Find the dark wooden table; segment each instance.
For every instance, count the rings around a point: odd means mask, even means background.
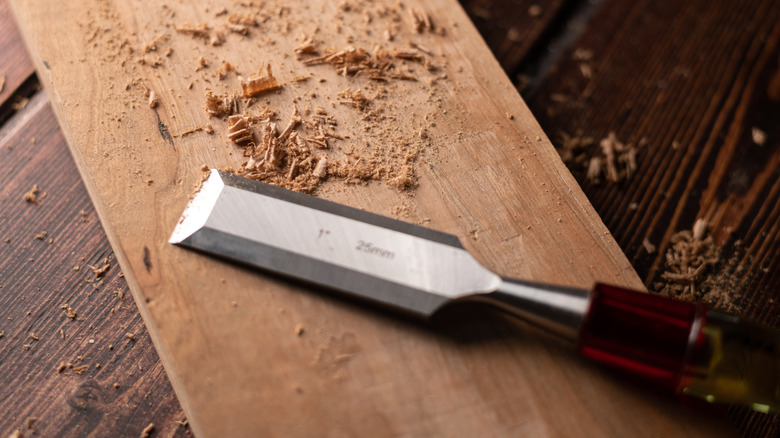
[[[651,291],[704,300],[775,327],[780,327],[780,27],[780,5],[777,1],[575,0],[462,0],[463,5],[553,141],[595,207]],[[0,1],[0,261],[0,435],[18,431],[25,436],[139,436],[153,423],[152,436],[189,436],[183,414],[126,285],[43,92],[39,85],[5,0]],[[735,406],[727,412],[744,437],[774,437],[780,435],[778,415],[762,415]]]

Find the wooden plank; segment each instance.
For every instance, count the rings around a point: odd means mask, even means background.
[[[123,435],[140,437],[141,430],[154,422],[158,433],[181,437],[188,431],[177,424],[184,417],[127,287],[61,134],[45,94],[41,92],[35,95],[26,107],[9,120],[0,130],[0,267],[0,410],[0,433],[8,437],[15,429],[27,436],[92,437]],[[26,202],[22,197],[36,185],[40,189],[35,203]],[[107,263],[111,267],[99,276],[89,266],[103,268]],[[61,364],[73,364],[60,370]],[[68,307],[74,312],[68,317]]]
[[[257,115],[265,104],[277,111],[280,123],[288,122],[294,102],[309,121],[317,105],[338,122],[337,135],[326,152],[333,163],[351,162],[351,171],[334,174],[316,194],[383,214],[392,214],[458,235],[479,260],[502,274],[587,288],[596,278],[634,287],[642,285],[462,11],[451,0],[388,6],[365,4],[224,4],[163,5],[140,1],[121,5],[90,1],[77,5],[20,1],[12,2],[46,88],[52,92],[55,111],[132,291],[195,433],[199,436],[307,436],[327,434],[382,435],[455,435],[618,436],[633,435],[722,436],[729,431],[710,415],[680,410],[678,406],[587,366],[549,338],[494,317],[481,324],[465,319],[461,328],[435,331],[167,245],[166,240],[200,175],[200,165],[240,167],[241,151],[224,140],[227,124],[203,111],[206,88],[219,92],[241,89],[232,73],[220,82],[216,70],[227,60],[246,77],[269,61],[283,86],[247,109]],[[438,67],[429,70],[412,60],[394,58],[395,74],[416,79],[375,82],[364,76],[340,76],[330,65],[305,66],[294,55],[300,32],[322,40],[319,50],[379,46],[408,50],[410,41]],[[352,184],[358,154],[368,159],[377,148],[397,183],[399,168],[387,148],[388,137],[405,149],[417,183],[413,190],[399,190],[393,181]],[[210,36],[226,31],[225,42],[214,48],[207,39],[174,31],[186,25],[207,24]],[[259,22],[244,36],[224,30],[230,15]],[[359,89],[373,99],[363,113],[342,92]],[[418,34],[408,16],[416,9],[423,27]],[[182,132],[211,124],[216,134]],[[157,106],[149,107],[146,91],[155,91]],[[433,33],[426,30],[424,15],[433,17]],[[304,82],[293,80],[299,73],[313,76]],[[295,333],[299,323],[306,327],[302,337]]]
[[[2,0],[0,4],[0,46],[2,61],[0,65],[0,122],[6,119],[9,113],[13,110],[12,105],[19,102],[9,100],[23,83],[34,75],[34,69],[12,16],[10,9],[6,1]]]
[[[569,162],[573,173],[647,286],[659,292],[669,285],[663,274],[671,269],[664,258],[673,251],[673,236],[692,228],[698,218],[706,221],[720,259],[691,284],[699,297],[775,327],[780,326],[780,249],[780,124],[776,123],[780,114],[780,4],[772,1],[752,1],[739,3],[691,1],[627,2],[613,0],[604,2],[587,31],[548,76],[529,104],[547,132],[562,143],[562,133],[594,138],[597,142],[574,153],[583,157]],[[602,156],[598,142],[612,131],[626,143],[647,139],[647,145],[639,148],[636,172],[630,179],[611,184],[602,175],[600,185],[588,178],[586,166],[592,156]],[[779,418],[734,408],[729,412],[744,436],[779,436]],[[582,72],[592,72],[590,79]]]

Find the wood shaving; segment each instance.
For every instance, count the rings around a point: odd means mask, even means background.
[[[541,6],[537,4],[532,4],[528,9],[528,15],[533,18],[539,18],[543,14],[543,10]]]
[[[337,95],[340,98],[339,103],[349,105],[359,110],[364,110],[368,106],[370,102],[368,98],[366,98],[361,90],[357,90],[353,91],[351,89],[347,88]]]
[[[402,50],[394,49],[392,53],[395,58],[415,61],[420,62],[424,62],[426,59],[420,51],[412,49],[413,50]]]
[[[657,250],[656,246],[651,243],[648,238],[645,238],[642,243],[643,246],[645,250],[648,254],[654,254]]]
[[[327,157],[323,157],[319,159],[312,173],[317,178],[321,180],[327,177],[328,168],[328,164]]]
[[[246,37],[249,33],[249,28],[246,26],[241,24],[227,23],[226,22],[225,27],[231,32],[240,34]]]
[[[253,142],[253,132],[249,123],[249,117],[242,115],[232,115],[228,117],[228,137],[233,143],[240,144],[249,142]]]
[[[420,9],[416,8],[409,9],[409,14],[412,26],[417,33],[422,33],[426,31],[431,32],[436,31],[432,19],[428,13]]]
[[[145,53],[156,52],[160,44],[168,39],[168,34],[161,34],[153,40],[145,44],[143,51]]]
[[[764,131],[757,127],[752,127],[751,132],[752,139],[755,144],[759,146],[763,146],[767,140],[767,135]]]
[[[585,62],[589,61],[593,59],[593,53],[591,50],[582,48],[577,48],[573,53],[572,58],[577,61],[585,61]]]
[[[199,125],[195,127],[182,132],[178,134],[173,135],[173,137],[182,137],[198,132],[205,132],[208,134],[213,134],[214,132],[213,127],[210,125],[203,126]]]
[[[198,60],[198,66],[197,66],[195,71],[199,71],[201,70],[209,67],[209,61],[204,57],[200,57]]]
[[[8,438],[24,438],[24,434],[18,429],[16,429],[10,434]]]
[[[318,42],[311,38],[305,38],[303,42],[298,47],[294,49],[294,53],[299,57],[306,55],[317,55],[318,53],[317,46]]]
[[[140,438],[149,438],[153,432],[155,428],[155,427],[154,423],[151,423],[148,425],[141,431]]]
[[[60,308],[64,310],[65,312],[66,317],[72,320],[76,320],[77,316],[76,312],[67,304],[63,304]]]
[[[149,95],[148,104],[150,108],[155,108],[158,106],[159,100],[156,95],[154,91],[150,91]]]
[[[20,111],[26,107],[29,102],[29,98],[25,97],[24,97],[15,101],[12,105],[12,109],[15,111]]]
[[[209,43],[213,46],[220,46],[225,43],[225,38],[222,32],[215,32],[215,33],[211,35],[209,39]]]
[[[210,116],[219,117],[229,116],[237,112],[238,112],[238,103],[235,95],[217,95],[209,91],[206,94],[206,101],[205,110]]]
[[[588,148],[593,142],[592,138],[574,137],[563,134],[563,146],[560,151],[562,159],[569,166],[578,162],[582,163],[587,168],[586,175],[587,180],[595,184],[600,183],[602,175],[609,181],[615,183],[631,178],[636,170],[638,149],[633,143],[625,144],[620,142],[614,132],[610,132],[607,137],[603,138],[599,143],[600,152],[589,157],[585,154],[578,154],[578,150]],[[647,144],[647,140],[643,138],[639,143],[640,147]]]
[[[258,23],[257,18],[253,15],[239,15],[233,14],[228,17],[228,23],[236,25],[251,27],[257,27]]]
[[[89,267],[95,275],[96,278],[100,278],[104,276],[106,272],[110,269],[111,266],[107,258],[103,260],[103,262],[102,266],[98,267],[93,266],[89,264]]]
[[[24,201],[31,203],[37,204],[38,200],[37,195],[39,194],[40,190],[37,184],[35,184],[32,189],[24,194],[23,197]]]
[[[233,72],[235,71],[235,67],[233,65],[228,62],[224,62],[222,66],[218,69],[217,73],[220,80],[222,80],[226,77],[229,72]]]
[[[241,85],[244,97],[254,97],[267,92],[280,88],[280,85],[277,80],[273,75],[271,65],[269,64],[265,65],[266,74],[263,74],[263,69],[261,68],[258,74],[249,77],[246,81],[242,81]]]
[[[404,74],[397,70],[396,66],[392,62],[392,56],[386,50],[379,50],[372,55],[364,49],[349,46],[342,50],[328,53],[323,56],[301,60],[306,65],[312,66],[323,64],[329,64],[335,67],[342,76],[353,76],[359,74],[364,75],[370,79],[381,81],[386,81],[392,78],[399,78],[398,76]]]
[[[696,241],[702,241],[707,233],[708,228],[708,224],[706,220],[699,218],[695,222],[692,228],[693,238]]]
[[[208,25],[204,24],[194,25],[186,23],[178,27],[175,27],[175,31],[178,33],[186,34],[190,35],[194,37],[204,38],[209,39],[209,29]]]

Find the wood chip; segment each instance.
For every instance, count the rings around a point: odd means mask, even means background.
[[[222,80],[226,77],[229,72],[234,72],[235,68],[232,64],[228,62],[224,62],[222,66],[218,69],[217,73],[220,80]]]
[[[196,37],[205,38],[209,38],[209,27],[205,24],[194,25],[187,23],[175,28],[175,30],[178,33],[187,34]]]
[[[149,95],[148,104],[150,108],[156,108],[158,105],[159,101],[154,91],[150,91]]]
[[[695,222],[692,229],[693,235],[693,239],[697,241],[702,241],[707,233],[708,224],[707,221],[699,217]]]
[[[764,131],[759,128],[754,126],[751,130],[752,139],[755,144],[759,146],[764,146],[767,140],[767,135]]]
[[[106,272],[111,268],[110,264],[107,259],[104,259],[103,264],[103,265],[99,267],[94,267],[96,266],[89,265],[89,267],[95,275],[96,278],[100,278],[104,276]]]
[[[63,304],[60,308],[64,310],[65,310],[65,314],[68,319],[74,320],[78,317],[77,316],[76,312],[67,304]]]
[[[155,428],[155,427],[154,423],[151,423],[148,425],[141,431],[140,438],[149,438],[153,432]]]
[[[366,98],[361,90],[357,90],[353,91],[351,89],[347,88],[337,95],[340,98],[339,103],[349,105],[360,110],[364,110],[370,102],[368,98]]]
[[[528,15],[533,18],[537,18],[541,16],[543,12],[543,10],[541,6],[537,4],[532,4],[528,9]]]
[[[409,10],[410,17],[412,26],[417,33],[421,33],[425,31],[434,31],[434,26],[431,18],[428,13],[420,9],[416,8],[413,8]]]
[[[26,107],[29,102],[29,98],[25,97],[24,97],[15,101],[12,105],[12,109],[15,111],[20,111]]]
[[[38,418],[36,417],[27,417],[25,424],[28,429],[33,429],[35,424],[38,420]]]
[[[37,196],[40,192],[39,188],[37,184],[35,184],[31,190],[27,192],[23,195],[23,198],[26,202],[33,203],[37,204],[38,200]]]
[[[318,54],[317,45],[319,43],[311,38],[306,38],[298,47],[293,50],[299,57],[303,55],[314,55]]]

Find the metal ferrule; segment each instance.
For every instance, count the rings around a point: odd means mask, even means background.
[[[590,305],[590,292],[586,290],[571,289],[504,279],[495,292],[480,296],[480,301],[485,301],[515,316],[572,341],[576,341],[580,327]]]

